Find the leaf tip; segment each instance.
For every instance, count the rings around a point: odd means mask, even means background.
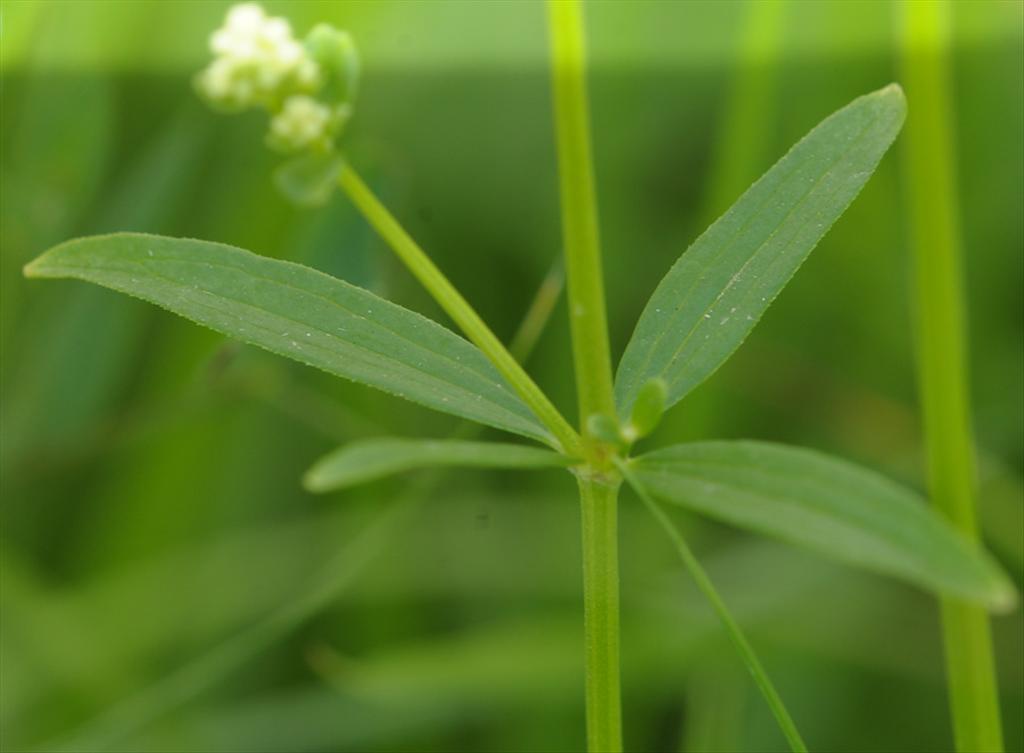
[[[311,493],[320,494],[330,490],[329,485],[325,483],[325,479],[320,471],[320,464],[316,463],[305,472],[301,479],[301,483],[304,490]]]
[[[906,97],[904,91],[899,83],[892,82],[876,92],[879,98],[883,98],[891,102],[901,113],[905,113],[907,106]]]
[[[37,257],[37,258],[23,266],[22,271],[25,278],[37,278],[45,276],[40,270],[39,263],[42,257]]]

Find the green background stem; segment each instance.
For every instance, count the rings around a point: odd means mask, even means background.
[[[910,106],[903,145],[905,191],[910,223],[916,305],[916,332],[920,392],[926,443],[930,495],[936,507],[967,537],[978,540],[974,498],[976,481],[965,341],[965,320],[950,98],[947,67],[949,4],[944,2],[916,2],[904,4],[903,81]],[[1002,751],[1003,745],[989,618],[983,609],[952,598],[941,601],[947,676],[957,749],[961,751]]]
[[[367,220],[390,246],[400,259],[466,335],[488,358],[539,419],[552,433],[567,454],[579,456],[582,450],[580,437],[476,312],[378,199],[350,165],[346,165],[339,177],[339,184]]]

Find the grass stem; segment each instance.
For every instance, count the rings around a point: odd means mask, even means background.
[[[944,2],[904,3],[903,80],[910,105],[903,145],[905,190],[910,222],[916,304],[916,332],[920,392],[926,444],[930,495],[937,509],[965,536],[978,540],[975,506],[975,451],[971,425],[965,337],[965,319],[952,132],[952,114],[947,67],[950,4]],[[947,597],[941,603],[948,685],[957,750],[964,751],[1002,751],[1003,745],[989,618],[983,608]]]

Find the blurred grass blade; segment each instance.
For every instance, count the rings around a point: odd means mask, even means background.
[[[912,259],[917,367],[930,497],[937,512],[968,539],[978,543],[976,445],[973,437],[965,279],[957,186],[955,125],[962,102],[954,94],[952,61],[954,10],[949,2],[900,4],[902,23],[902,73],[916,108],[909,122],[903,153],[904,198]],[[951,597],[941,601],[947,681],[957,751],[1004,751],[998,674],[988,616],[976,606]]]
[[[674,404],[715,371],[733,353],[824,234],[855,198],[900,130],[907,107],[900,87],[892,85],[857,99],[819,124],[740,198],[673,266],[648,301],[622,358],[616,378],[616,401],[620,416],[627,417],[641,388],[652,378],[664,378],[668,388],[666,407]]]
[[[89,281],[147,300],[231,337],[441,411],[548,443],[549,435],[476,347],[438,324],[353,285],[301,265],[263,257],[226,245],[203,241],[126,233],[70,240],[50,250],[25,267],[26,276],[48,278],[70,277]]]
[[[572,459],[548,450],[520,445],[457,440],[425,440],[394,438],[382,438],[354,442],[341,447],[317,461],[304,476],[304,485],[309,491],[322,492],[338,490],[406,471],[439,466],[520,469],[556,467],[566,467]]]
[[[813,451],[753,441],[714,441],[677,445],[639,457],[634,464],[635,473],[646,488],[657,497],[732,524],[811,548],[828,556],[883,574],[896,576],[939,593],[955,595],[981,603],[996,611],[1004,611],[1016,604],[1016,589],[988,555],[962,538],[928,508],[916,494],[875,473]]]

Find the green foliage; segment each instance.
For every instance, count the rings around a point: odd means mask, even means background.
[[[398,473],[429,467],[448,467],[526,469],[566,467],[571,461],[563,455],[548,450],[518,445],[455,440],[419,440],[399,438],[382,438],[354,442],[341,447],[316,462],[304,476],[303,483],[308,490],[315,492],[335,491]]]
[[[638,480],[655,496],[720,520],[812,549],[827,556],[885,574],[897,576],[940,593],[953,594],[985,604],[995,611],[1006,611],[1016,604],[1015,588],[987,555],[958,535],[915,494],[877,474],[817,452],[761,442],[741,441],[734,442],[714,441],[679,445],[644,454],[633,461]]]
[[[631,508],[616,510],[616,465],[663,525],[699,590],[710,602],[794,749],[804,744],[740,623],[749,629],[753,642],[779,656],[766,655],[810,740],[842,740],[848,746],[881,739],[888,748],[902,743],[943,747],[904,732],[904,713],[926,710],[919,718],[933,718],[930,690],[934,659],[918,625],[923,609],[919,597],[899,584],[860,578],[853,568],[809,567],[796,551],[723,536],[716,530],[708,567],[736,612],[729,610],[671,519],[654,502],[653,494],[714,518],[805,546],[870,571],[886,573],[942,593],[1006,608],[1015,596],[1014,588],[981,549],[965,544],[912,493],[883,478],[815,453],[752,443],[685,444],[627,460],[629,445],[650,433],[669,408],[717,369],[742,341],[821,236],[857,194],[899,129],[903,97],[893,87],[862,97],[815,129],[677,262],[645,310],[619,370],[616,403],[581,411],[588,433],[606,444],[585,447],[587,464],[575,442],[579,438],[467,303],[350,170],[341,187],[477,347],[397,305],[308,268],[209,243],[148,236],[106,236],[62,244],[28,270],[33,275],[84,278],[156,303],[243,341],[421,404],[560,447],[565,454],[520,445],[393,439],[356,440],[326,458],[307,475],[310,489],[346,488],[346,499],[360,500],[361,491],[349,487],[384,474],[442,465],[508,468],[579,466],[584,502],[584,552],[590,582],[601,579],[600,587],[586,591],[588,622],[607,628],[595,633],[588,623],[588,663],[602,677],[603,709],[618,715],[618,597],[615,545],[620,536],[633,573],[623,572],[631,697],[641,699],[640,688],[673,688],[671,707],[632,703],[627,739],[639,747],[670,749],[672,742],[654,737],[652,715],[679,715],[675,691],[687,660],[714,656],[718,631],[695,602],[661,598],[649,575],[664,565],[632,519],[617,533],[615,517],[634,514]],[[102,549],[132,541],[138,552],[148,543],[136,535],[132,521],[160,528],[165,518],[189,534],[183,524],[193,506],[215,516],[271,514],[265,538],[246,546],[264,568],[249,571],[235,549],[195,560],[190,548],[166,563],[167,579],[132,578],[133,589],[95,602],[88,611],[43,580],[13,578],[4,558],[5,621],[13,604],[17,619],[5,622],[5,664],[27,682],[6,682],[15,688],[16,701],[6,700],[3,720],[19,719],[18,741],[34,739],[49,749],[50,735],[35,735],[35,728],[54,729],[65,748],[407,747],[412,741],[451,750],[466,744],[460,732],[466,723],[499,737],[504,748],[578,749],[578,573],[564,560],[577,521],[558,505],[537,505],[533,488],[519,499],[504,486],[518,483],[512,476],[489,479],[483,473],[435,489],[445,504],[433,506],[407,533],[391,526],[374,535],[371,547],[337,533],[356,531],[380,501],[375,489],[364,495],[367,504],[336,507],[338,531],[311,518],[299,535],[281,536],[275,517],[313,502],[292,483],[307,461],[323,450],[323,438],[309,435],[326,428],[334,443],[358,424],[345,422],[354,413],[368,433],[423,432],[416,409],[393,402],[361,405],[366,393],[307,371],[160,324],[159,334],[179,345],[169,350],[162,339],[138,349],[138,363],[146,364],[138,395],[126,389],[122,416],[104,408],[112,426],[70,438],[111,461],[106,470],[122,508],[112,508],[100,492],[75,488],[90,525],[54,531],[51,508],[41,508],[39,538],[47,552],[60,551],[76,571],[75,545]],[[548,147],[532,130],[533,84],[463,81],[450,61],[460,60],[461,41],[439,44],[443,76],[432,83],[419,78],[378,98],[381,83],[389,81],[377,47],[394,39],[421,71],[417,46],[438,35],[367,34],[367,57],[375,62],[373,95],[365,98],[365,133],[353,131],[353,161],[385,156],[385,173],[415,175],[417,199],[401,204],[415,230],[443,248],[461,287],[472,280],[474,264],[484,267],[486,284],[467,288],[467,299],[487,301],[487,315],[519,302],[514,296],[494,295],[496,274],[514,270],[525,278],[548,264],[538,259],[556,235],[548,223],[523,222],[550,198],[532,171],[522,171],[521,154],[543,154]],[[870,458],[892,475],[912,474],[916,437],[889,430],[906,422],[898,360],[902,341],[889,319],[888,271],[876,263],[891,253],[899,228],[888,173],[859,205],[857,231],[841,231],[835,247],[855,249],[836,264],[862,271],[881,305],[829,312],[821,305],[833,289],[819,267],[779,312],[782,336],[769,327],[748,360],[691,397],[677,423],[666,421],[660,434],[672,442],[699,435],[798,434],[813,422],[811,443],[831,444]],[[702,60],[701,73],[686,81],[686,101],[670,106],[661,74],[620,77],[616,66],[590,77],[602,86],[597,105],[630,115],[601,117],[601,186],[612,209],[601,218],[610,249],[638,249],[634,254],[610,253],[604,262],[615,304],[637,311],[642,303],[621,294],[649,288],[651,263],[666,236],[674,243],[694,219],[686,213],[690,195],[665,188],[661,171],[697,165],[728,57],[722,44],[735,19],[728,3],[707,11],[719,21],[685,27],[667,48],[645,35],[637,50],[658,49],[675,76],[682,61]],[[376,262],[366,269],[344,252],[363,229],[333,207],[331,225],[281,211],[259,179],[268,166],[248,158],[234,132],[209,153],[193,150],[193,163],[212,157],[209,169],[197,170],[183,160],[174,161],[195,183],[176,191],[182,216],[153,228],[147,220],[130,220],[128,227],[167,233],[225,238],[250,248],[287,248],[294,258],[388,290],[389,297],[405,294],[388,269]],[[861,72],[844,87],[817,86],[803,63],[811,48],[800,48],[801,69],[776,77],[772,68],[745,64],[744,72],[766,73],[738,92],[744,108],[730,110],[758,114],[735,125],[760,146],[735,150],[735,139],[712,137],[725,154],[728,181],[710,179],[715,206],[728,197],[740,175],[756,175],[764,168],[755,152],[767,154],[816,113],[876,80],[882,58],[872,44],[858,43],[864,64],[840,66]],[[601,403],[608,346],[605,335],[601,265],[589,148],[565,128],[572,152],[564,187],[572,206],[563,216],[576,229],[566,235],[580,394],[590,394],[587,403]],[[208,425],[224,426],[196,451],[196,431],[148,444],[146,439],[188,421],[176,393],[198,363],[218,348],[196,381],[203,393],[207,372],[217,373],[226,363],[243,378],[232,383],[246,401],[264,400],[304,423],[283,431],[280,423],[257,420],[224,422],[218,412]],[[16,197],[48,152],[44,143],[23,159],[17,182],[5,173],[5,203],[12,197],[40,215],[36,219],[5,206],[4,243],[36,226],[35,242],[14,243],[4,260],[19,266],[29,254],[59,238],[121,226],[127,216],[119,205],[100,224],[84,219],[73,224],[48,222],[52,203],[35,196]],[[865,364],[853,378],[864,392],[851,398],[848,384],[797,407],[791,394],[780,400],[779,385],[792,383],[775,360],[779,340],[808,351],[808,365],[827,362],[832,371],[849,371],[850,364]],[[50,357],[43,363],[57,370],[90,358],[107,369],[128,374],[129,359],[110,364],[81,343],[81,336],[55,341],[33,329],[37,311],[47,312],[33,289],[5,276],[3,289],[36,306],[14,325],[6,312],[13,309],[11,294],[3,302],[4,324]],[[297,205],[323,206],[342,177],[342,156],[312,152],[281,167],[274,177],[280,190]],[[62,499],[28,472],[26,458],[50,473],[51,457],[68,464],[67,456],[14,433],[23,447],[5,441],[5,478],[35,500]],[[592,6],[593,34],[613,55],[637,54],[621,44],[630,36],[625,19],[650,32],[649,19],[678,13],[669,3],[656,13],[637,13],[629,4]],[[257,662],[286,668],[290,691],[278,692],[279,685],[245,687],[245,702],[211,701],[209,691],[225,677]],[[984,170],[963,161],[991,189],[970,232],[1006,245],[1014,236],[988,206],[991,196],[1013,196],[1013,169]],[[873,683],[872,687],[909,689],[895,724],[879,721],[878,702],[860,705],[845,696],[846,684],[828,679],[831,672]],[[62,415],[62,403],[48,401],[49,388],[41,387],[27,400],[22,386],[45,370],[18,370],[14,406],[27,424]],[[761,750],[776,744],[766,711],[741,708],[734,743]],[[373,316],[344,315],[350,337],[337,338],[331,325],[337,313],[308,299],[321,294],[353,306],[372,305]],[[92,338],[107,342],[117,315],[106,319],[70,306],[53,309],[75,321],[77,331],[94,330]],[[537,377],[549,395],[562,398],[569,388],[566,360],[547,359]],[[509,624],[501,609],[517,615],[543,594],[544,621],[525,615],[523,625],[493,634],[481,615],[495,609],[497,626]],[[450,643],[430,637],[436,613],[443,612],[446,636],[451,621],[470,620],[488,638],[473,647],[470,631],[453,632]],[[777,46],[784,4],[755,3],[767,47]],[[262,550],[290,563],[336,548],[320,577],[307,577],[294,563],[280,572]],[[126,173],[138,170],[139,189],[126,192],[124,206],[130,208],[143,192],[159,200],[166,192],[138,159]],[[131,603],[151,630],[131,631],[131,650],[115,637],[126,633],[115,607]],[[206,620],[218,628],[187,625],[197,633],[194,642],[181,642],[176,610],[219,617]],[[999,475],[1012,491],[990,502],[1019,509],[1014,468],[995,472],[983,462],[983,476]],[[155,490],[164,478],[187,478],[174,488],[196,487],[202,506]],[[800,9],[811,17],[845,27],[840,5]],[[838,34],[834,28],[810,22],[818,55]],[[309,691],[294,675],[299,656],[309,659],[316,691]],[[313,220],[321,227],[317,249],[292,243]],[[585,91],[568,111],[577,128],[587,131]],[[319,347],[288,335],[298,312]],[[337,613],[331,612],[339,595],[359,574],[360,589]],[[54,721],[54,698],[69,698],[80,711]],[[837,695],[800,693],[800,679],[813,678]],[[78,368],[68,369],[58,382],[78,399]],[[980,420],[1017,428],[1012,410],[992,420],[995,402]],[[487,520],[500,514],[501,547],[488,538]],[[403,557],[380,557],[373,572],[362,572],[371,553],[402,551]],[[340,641],[340,652],[358,651],[358,662],[328,650],[317,640]],[[229,575],[210,584],[205,572],[230,561]],[[426,13],[410,6],[389,23],[417,29],[406,13]],[[678,187],[695,190],[706,176],[684,173]],[[1010,557],[1019,557],[1016,529],[1005,525]],[[850,331],[839,349],[829,313]],[[871,429],[869,441],[851,430],[847,414]],[[379,150],[364,137],[373,132],[373,141],[424,147]],[[547,735],[544,716],[557,717],[562,738]],[[685,531],[701,547],[709,531],[698,525]],[[984,140],[964,139],[963,149],[984,153]],[[764,79],[786,82],[779,95],[765,91]],[[1000,167],[1016,164],[1017,151],[998,155]],[[965,77],[987,67],[965,57]],[[983,270],[1001,269],[988,255],[977,259]],[[1019,122],[1018,108],[1009,108],[1004,129]],[[84,288],[50,287],[52,299]],[[387,199],[405,198],[394,186],[381,185]],[[698,697],[704,689],[698,674],[687,679]],[[812,626],[823,613],[832,623],[816,633]],[[256,605],[281,607],[259,620]],[[443,219],[448,214],[465,230],[455,234]],[[357,68],[337,57],[339,76]],[[864,140],[842,141],[861,124]],[[528,542],[530,557],[507,557]],[[66,45],[84,36],[72,23]],[[722,237],[737,229],[740,243],[730,245]],[[139,457],[149,458],[153,473],[139,470]],[[125,524],[117,513],[143,508]],[[58,464],[54,478],[77,478]],[[238,595],[252,581],[259,597]],[[32,652],[11,652],[8,642],[19,647],[24,640]],[[984,324],[979,329],[986,340],[1000,341]],[[732,449],[739,459],[711,458],[710,448],[727,457]],[[102,477],[90,464],[69,467]],[[76,729],[82,715],[106,710]],[[465,39],[494,41],[486,34],[464,34]],[[319,616],[290,644],[297,627]],[[636,110],[638,102],[657,102],[653,110]],[[196,529],[221,518],[195,518]],[[821,321],[807,322],[806,313],[822,311]],[[85,143],[77,157],[96,158]],[[803,177],[816,184],[802,197]],[[884,403],[892,413],[863,410]],[[164,726],[160,720],[172,710],[181,711]],[[1011,669],[1006,687],[1020,688]],[[684,731],[689,727],[692,708],[684,711]],[[32,540],[17,529],[10,540]],[[5,350],[5,366],[20,363]],[[646,354],[641,335],[654,338]],[[413,496],[425,496],[422,486],[411,486]],[[164,666],[177,667],[157,683]],[[250,370],[251,359],[263,359],[261,368]],[[214,266],[226,252],[229,267]],[[567,525],[550,526],[550,513]],[[134,574],[136,561],[119,565]],[[883,629],[885,646],[872,639]],[[575,327],[580,310],[587,326]],[[809,377],[807,364],[793,371]],[[772,61],[787,61],[788,55],[771,55]],[[992,307],[1008,296],[992,295]],[[259,442],[269,454],[253,454]],[[763,556],[749,560],[751,546]],[[263,582],[280,575],[270,590]],[[153,514],[153,501],[167,509]]]
[[[543,441],[549,440],[546,433],[474,346],[430,320],[357,287],[301,265],[260,257],[244,250],[206,241],[167,238],[138,234],[117,234],[73,240],[55,247],[26,267],[26,276],[46,278],[70,277],[90,281],[149,301],[227,335],[343,377],[366,384],[435,409]]]
[[[651,378],[663,378],[667,386],[666,406],[673,405],[713,373],[736,350],[806,257],[858,194],[897,135],[904,120],[906,105],[903,93],[896,84],[855,100],[819,124],[744,194],[673,266],[648,301],[619,365],[615,387],[619,415],[628,415],[641,389]]]

